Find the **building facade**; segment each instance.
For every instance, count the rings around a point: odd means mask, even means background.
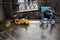
[[[20,15],[21,18],[24,14],[28,14],[26,15],[30,17],[27,18],[40,18],[41,13],[40,12],[39,8],[42,6],[49,6],[56,11],[56,14],[60,15],[59,12],[60,14],[60,0],[3,0],[3,4],[4,14],[6,17],[7,19],[7,16],[5,15],[12,16],[9,14],[18,13],[16,14]]]

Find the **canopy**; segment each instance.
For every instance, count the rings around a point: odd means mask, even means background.
[[[41,8],[41,12],[43,12],[49,9],[51,7],[42,6]]]

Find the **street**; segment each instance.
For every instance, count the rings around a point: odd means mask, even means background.
[[[56,24],[55,26],[56,26],[52,31],[52,33],[50,33],[48,29],[42,29],[40,26],[40,21],[38,20],[31,20],[29,25],[11,25],[11,27],[7,29],[9,31],[4,34],[2,31],[2,35],[0,32],[0,39],[3,40],[60,40],[60,33],[59,35],[60,31],[59,23]]]

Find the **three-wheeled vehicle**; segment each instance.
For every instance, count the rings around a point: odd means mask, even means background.
[[[41,24],[44,29],[47,28],[48,28],[49,32],[50,30],[51,29],[53,24],[55,24],[55,20],[51,18],[54,16],[50,13],[50,15],[49,13],[50,19],[44,17],[44,12],[50,9],[52,7],[48,7],[44,6],[42,7],[41,8],[41,14],[42,12],[41,16],[42,14],[41,18],[42,16],[41,20]]]

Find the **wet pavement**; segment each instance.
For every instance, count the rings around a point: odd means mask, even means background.
[[[11,27],[5,29],[9,30],[7,32],[5,31],[0,33],[0,39],[3,40],[60,40],[60,26],[59,28],[60,24],[60,23],[56,24],[55,26],[56,26],[52,31],[52,33],[49,32],[49,28],[45,29],[42,29],[40,26],[40,21],[38,20],[33,21],[35,20],[29,22],[31,23],[28,25],[13,25],[15,24],[11,25]]]

